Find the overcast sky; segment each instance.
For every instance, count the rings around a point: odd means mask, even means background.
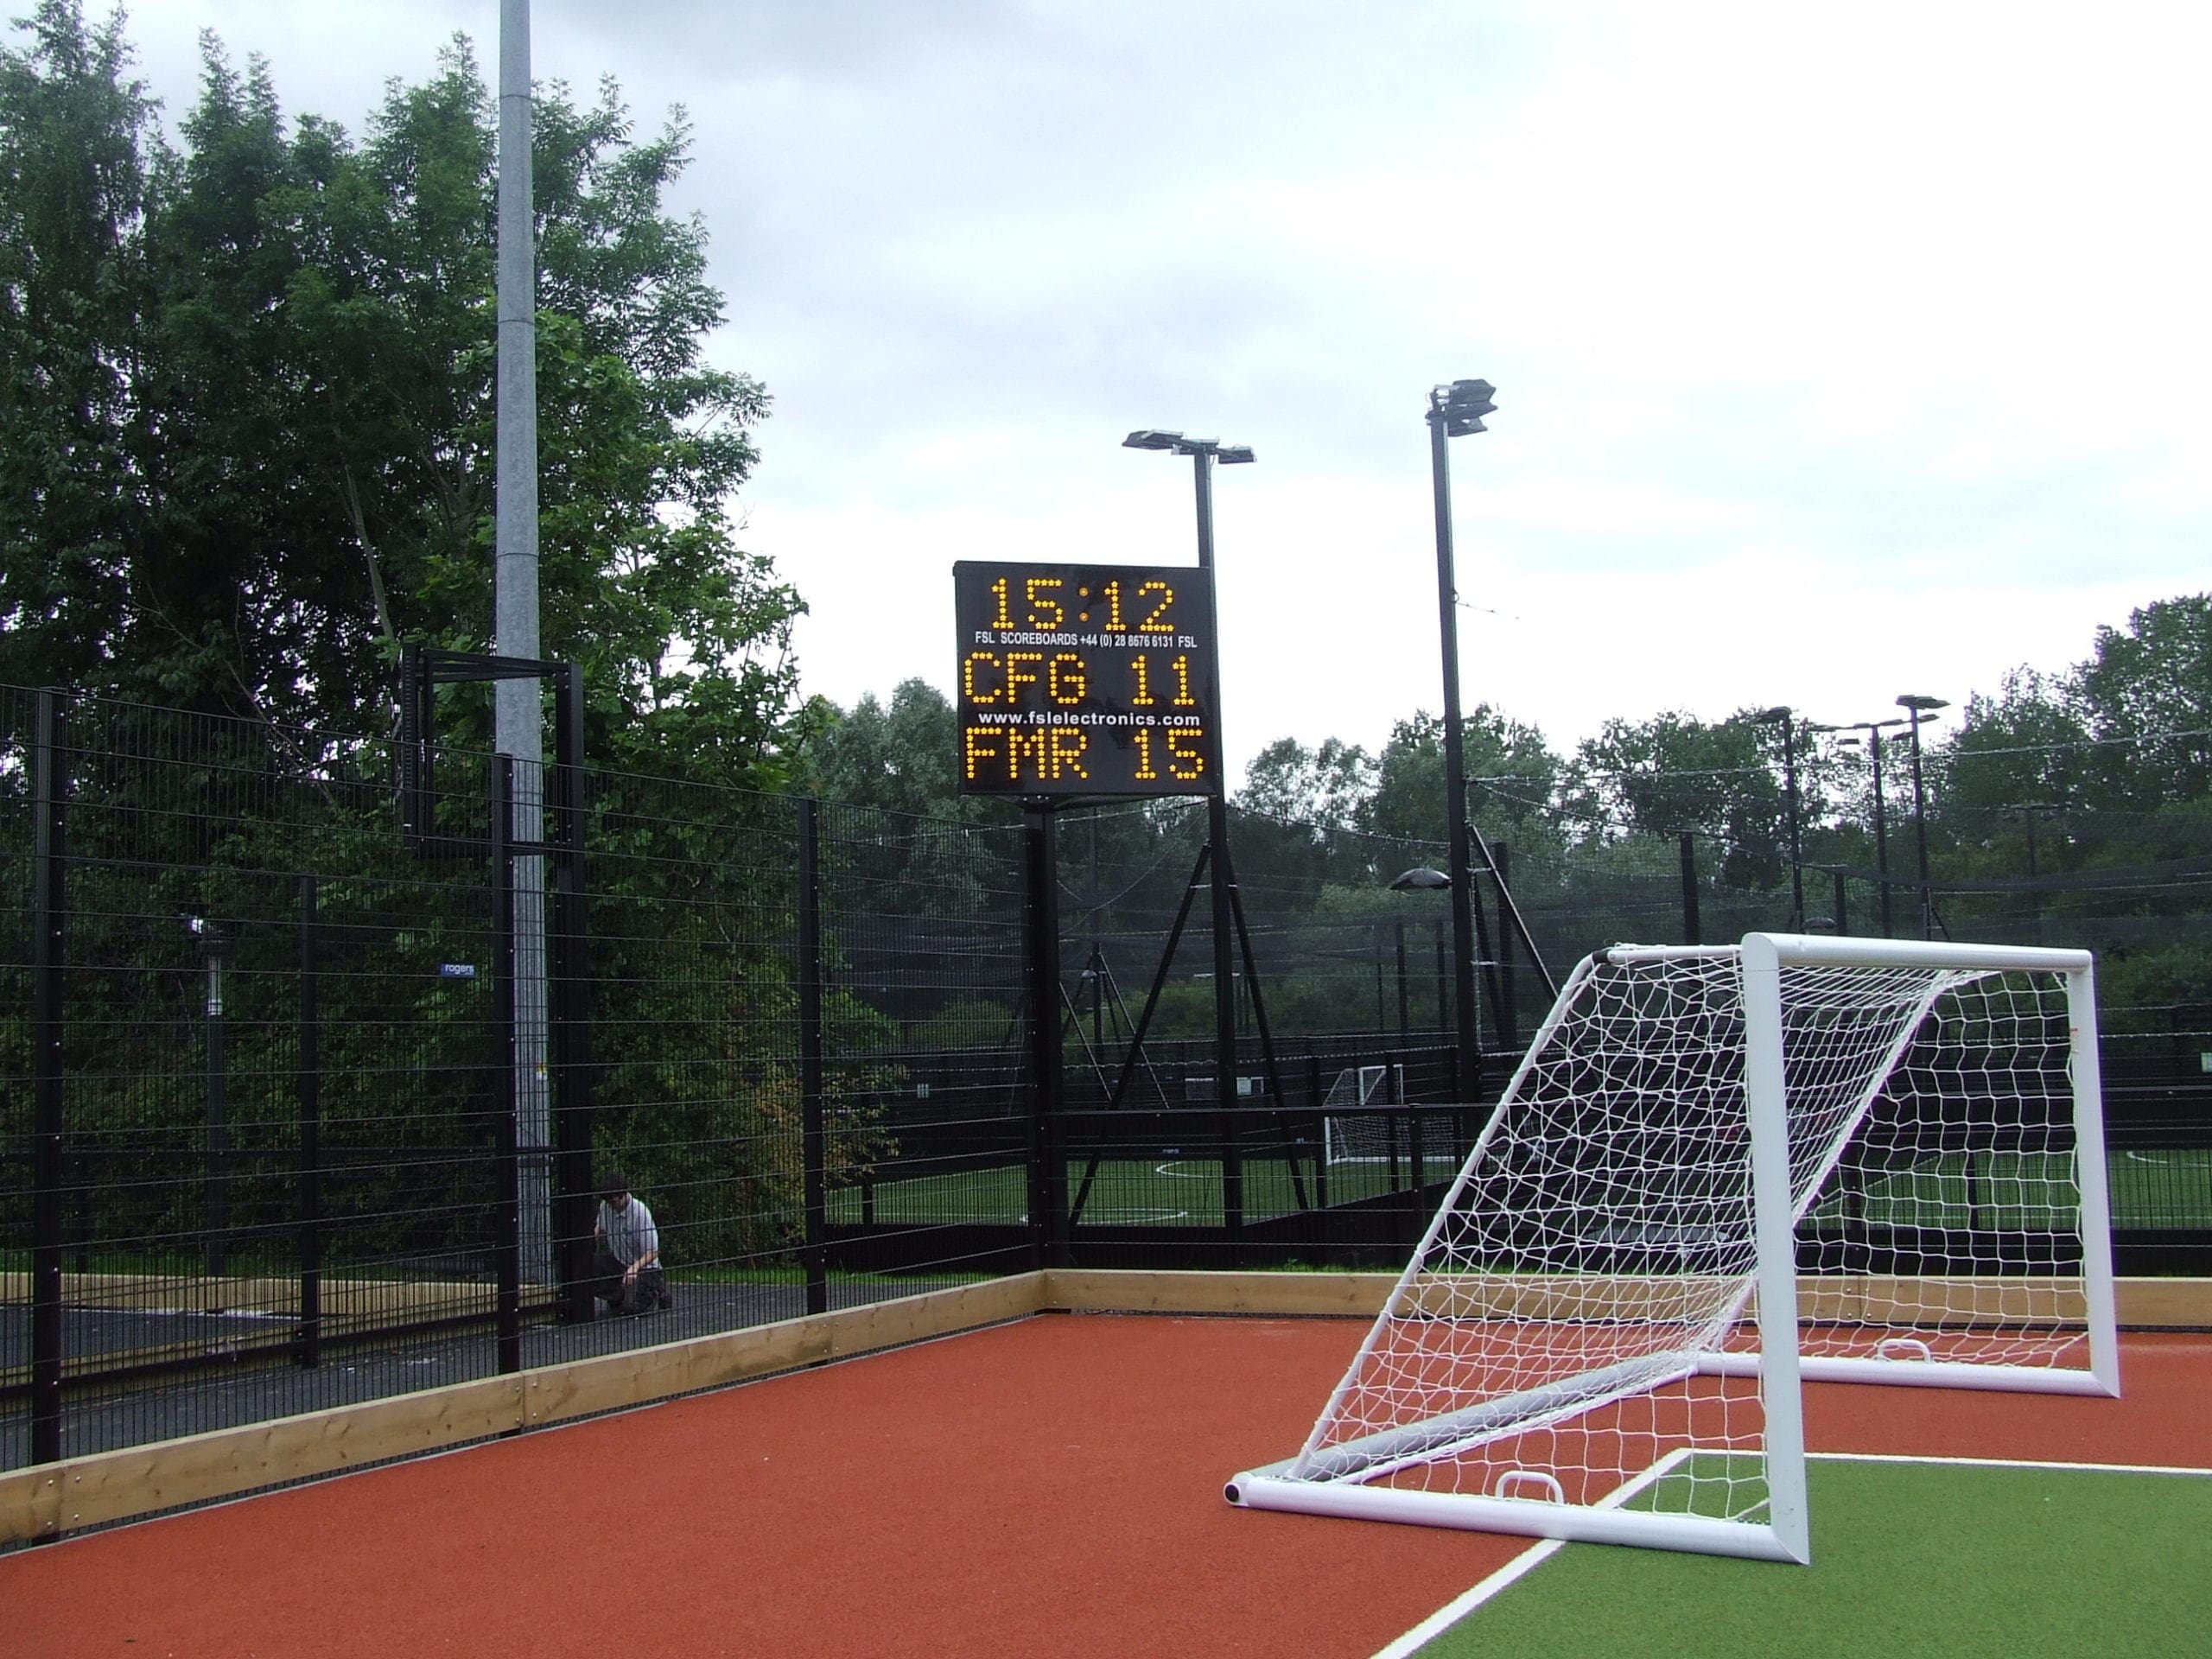
[[[2138,605],[2212,588],[2212,269],[2203,171],[2212,151],[2212,10],[2190,4],[1648,3],[1081,0],[537,0],[534,67],[583,90],[612,74],[647,128],[680,103],[695,124],[696,159],[676,205],[703,214],[730,319],[711,349],[774,394],[760,471],[739,503],[747,547],[771,556],[813,607],[798,636],[805,686],[844,703],[917,674],[951,689],[953,560],[1045,556],[1141,564],[1194,558],[1190,463],[1119,448],[1129,429],[1156,425],[1253,445],[1259,464],[1219,475],[1217,519],[1227,747],[1236,766],[1275,736],[1381,743],[1394,718],[1441,705],[1425,395],[1434,382],[1479,375],[1499,387],[1491,432],[1452,443],[1464,689],[1571,746],[1607,718],[1788,702],[1831,721],[1883,716],[1898,692],[1993,692],[2014,664],[2063,669]],[[423,78],[442,41],[462,29],[496,76],[496,0],[137,0],[141,70],[175,115],[194,94],[198,29],[270,60],[284,105],[359,125],[388,77]]]

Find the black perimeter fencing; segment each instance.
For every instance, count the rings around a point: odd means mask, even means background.
[[[1444,862],[1444,850],[1232,815],[1232,846],[1258,852],[1239,887],[1236,1109],[1218,1104],[1201,810],[1171,802],[1066,815],[1050,866],[1058,958],[1040,968],[1036,841],[1021,823],[937,821],[684,780],[519,763],[443,749],[401,833],[402,746],[0,688],[0,1468],[51,1460],[1062,1263],[1089,1267],[1394,1266],[1402,1261],[1567,965],[1604,944],[1726,938],[1787,921],[1788,893],[1726,887],[1685,840],[1631,839],[1572,872],[1534,858],[1482,891],[1482,1075],[1463,1077],[1451,1041],[1448,918],[1440,894],[1382,891],[1399,869]],[[2104,1054],[2113,1157],[2133,1160],[2117,1234],[2123,1271],[2200,1271],[2212,1255],[2207,1010],[2152,1009],[2116,1022]],[[656,1216],[674,1307],[610,1318],[588,1279],[599,1184],[618,1165]],[[2042,938],[2042,911],[1961,893],[1967,937]]]

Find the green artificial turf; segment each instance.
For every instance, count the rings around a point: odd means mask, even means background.
[[[1809,1472],[1814,1564],[1801,1567],[1598,1545],[1570,1545],[1420,1649],[1421,1659],[1578,1659],[1713,1655],[1799,1655],[1841,1659],[2167,1659],[2212,1652],[2212,1476],[1817,1459]]]

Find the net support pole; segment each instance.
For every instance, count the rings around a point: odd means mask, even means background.
[[[37,692],[30,767],[33,815],[33,1084],[30,1463],[56,1463],[62,1454],[63,1294],[63,1047],[67,907],[65,842],[65,731],[61,693],[44,689]]]
[[[1779,955],[1770,938],[1754,934],[1744,939],[1740,960],[1761,1357],[1760,1397],[1764,1416],[1770,1524],[1777,1542],[1790,1559],[1802,1562],[1811,1559],[1798,1342],[1794,1204],[1787,1125]]]
[[[1033,1255],[1039,1268],[1066,1265],[1066,1169],[1058,1117],[1062,1103],[1059,953],[1056,829],[1053,804],[1047,798],[1025,802],[1027,942],[1030,1051],[1030,1121],[1028,1205]]]
[[[824,1076],[819,856],[819,803],[814,797],[804,795],[797,799],[798,830],[799,1050],[804,1199],[804,1259],[807,1313],[818,1315],[828,1311],[825,1239],[827,1216]]]
[[[521,951],[518,945],[518,873],[515,757],[503,754],[495,758],[493,771],[493,844],[494,941],[498,997],[498,1062],[493,1068],[491,1113],[494,1126],[493,1223],[496,1268],[496,1344],[498,1372],[509,1375],[522,1370],[520,1312],[522,1192],[519,1128],[505,1085],[514,1076],[521,1028],[513,995]]]
[[[318,877],[307,874],[298,879],[298,956],[300,982],[297,1091],[298,1138],[297,1214],[298,1299],[297,1362],[305,1368],[320,1364],[322,1329],[321,1255],[321,1248],[320,1001]]]

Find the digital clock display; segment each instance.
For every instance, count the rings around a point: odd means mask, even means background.
[[[954,566],[959,656],[957,685],[961,792],[1025,796],[1210,794],[1222,787],[1214,703],[1216,642],[1211,596],[1205,573],[1196,569],[962,562]]]

